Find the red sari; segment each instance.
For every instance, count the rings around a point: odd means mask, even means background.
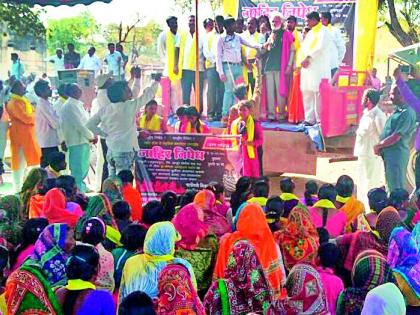
[[[294,72],[293,77],[292,84],[288,100],[288,121],[291,123],[299,123],[304,121],[304,113],[303,100],[301,91],[300,86],[300,71],[298,70]]]

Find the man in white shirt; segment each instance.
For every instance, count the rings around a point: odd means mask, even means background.
[[[359,178],[357,194],[358,192],[358,199],[364,202],[365,206],[369,206],[368,203],[367,195],[370,189],[380,187],[385,184],[384,173],[384,166],[381,157],[374,154],[374,146],[378,143],[387,119],[385,113],[377,105],[380,98],[380,93],[372,88],[365,91],[362,102],[365,108],[356,133],[356,138],[354,150],[354,154],[358,159],[357,166]]]
[[[196,20],[194,15],[190,15],[188,21],[189,31],[178,38],[178,41],[175,45],[175,64],[178,63],[179,58],[182,58],[182,77],[181,81],[182,91],[182,99],[184,105],[190,105],[191,91],[193,85],[195,93],[197,93],[195,85],[196,57],[196,33],[195,26]],[[201,109],[203,105],[202,99],[203,99],[204,67],[203,62],[204,58],[203,51],[203,44],[202,37],[199,37],[199,62],[200,80],[199,85],[200,103]]]
[[[98,113],[91,117],[86,125],[94,134],[105,138],[108,149],[107,157],[109,177],[115,176],[122,170],[131,170],[136,155],[139,149],[135,119],[138,112],[148,102],[154,98],[158,88],[161,75],[157,75],[152,85],[144,90],[142,95],[138,98],[132,100],[132,92],[126,81],[119,81],[112,83],[107,92],[110,103],[99,109]]]
[[[222,110],[224,89],[224,85],[219,76],[216,70],[216,63],[217,45],[219,37],[224,31],[223,24],[224,20],[223,16],[219,15],[215,17],[215,30],[207,34],[205,39],[203,42],[203,52],[205,59],[206,75],[208,83],[207,99],[208,113],[208,120],[220,120],[222,117]]]
[[[329,31],[332,39],[332,43],[330,51],[331,77],[333,77],[338,68],[341,64],[345,54],[346,50],[346,46],[340,30],[339,28],[332,26],[331,22],[332,20],[332,16],[330,12],[326,11],[321,13],[321,22]]]
[[[82,192],[86,192],[86,187],[84,180],[88,174],[90,163],[90,143],[95,142],[95,138],[89,129],[85,126],[88,120],[88,114],[84,108],[83,103],[80,99],[82,95],[82,91],[77,84],[69,84],[66,89],[66,93],[68,97],[61,110],[60,127],[63,134],[63,137],[68,149],[69,155],[69,167],[72,175],[75,179],[77,186]]]
[[[95,78],[99,73],[102,67],[101,61],[99,59],[95,54],[96,51],[95,47],[90,47],[87,54],[82,58],[78,68],[80,69],[89,70],[95,71]]]
[[[52,90],[47,81],[39,80],[35,83],[34,90],[38,97],[35,120],[35,135],[38,143],[41,149],[41,160],[40,165],[44,168],[49,165],[49,155],[53,152],[58,152],[60,143],[57,130],[59,126],[59,119],[48,99],[52,96]]]
[[[109,43],[108,46],[109,54],[106,55],[105,60],[106,65],[107,63],[108,69],[108,73],[112,73],[115,79],[118,80],[124,80],[124,77],[123,62],[121,54],[117,51],[115,49],[115,44],[113,43]]]
[[[46,62],[53,63],[54,68],[55,72],[55,76],[58,77],[58,71],[63,70],[65,69],[64,62],[64,58],[62,49],[58,48],[56,51],[56,54],[45,59]]]
[[[301,90],[303,99],[305,115],[305,125],[313,125],[320,122],[320,97],[319,88],[321,79],[326,79],[330,80],[331,76],[330,55],[330,48],[332,40],[327,28],[320,23],[320,18],[319,13],[314,11],[310,13],[306,16],[306,23],[311,29],[306,36],[301,46],[301,54],[304,58],[301,64]]]

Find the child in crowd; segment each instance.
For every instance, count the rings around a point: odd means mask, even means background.
[[[371,210],[367,215],[366,213],[366,219],[369,225],[370,229],[375,229],[376,225],[377,218],[381,211],[387,207],[389,206],[389,200],[386,191],[382,188],[375,188],[371,190],[370,190],[368,194],[369,206]]]
[[[210,182],[208,186],[205,188],[213,192],[216,198],[216,205],[215,207],[217,212],[224,216],[226,216],[226,214],[230,207],[230,204],[225,200],[225,196],[224,194],[225,190],[223,185],[217,182]]]
[[[185,113],[189,120],[191,125],[191,130],[185,132],[188,133],[209,134],[210,130],[206,124],[200,119],[200,114],[196,108],[195,106],[188,106]]]
[[[142,203],[142,199],[141,195],[139,191],[133,187],[134,179],[133,173],[129,170],[123,170],[118,173],[118,177],[119,177],[122,183],[122,190],[121,188],[123,199],[130,205],[131,211],[131,216],[132,220],[140,222],[142,219],[143,212]]]
[[[318,200],[318,190],[319,188],[317,183],[316,182],[316,181],[311,180],[307,182],[306,181],[305,188],[304,197],[305,198],[301,199],[302,204],[306,206],[313,206]]]
[[[267,222],[270,228],[270,229],[273,233],[282,229],[287,220],[283,218],[282,218],[284,210],[284,204],[280,197],[276,196],[273,196],[268,199],[266,204],[265,211]]]
[[[100,218],[94,217],[86,221],[83,227],[81,238],[83,243],[89,244],[95,247],[99,255],[99,263],[97,272],[95,276],[91,281],[96,285],[97,289],[107,291],[111,293],[113,292],[115,287],[114,274],[114,260],[112,254],[104,248],[104,247],[101,243],[105,241],[106,231],[106,225]]]
[[[178,118],[178,120],[175,125],[174,129],[175,133],[190,133],[187,131],[191,130],[191,123],[187,115],[187,106],[183,105],[184,106],[180,106],[176,111],[176,114]]]
[[[318,250],[318,254],[320,261],[321,266],[317,268],[319,274],[323,285],[325,294],[327,298],[328,306],[331,315],[336,315],[336,308],[338,297],[344,289],[344,284],[340,277],[336,276],[334,273],[334,269],[337,265],[340,260],[341,255],[337,245],[329,243],[324,243],[326,244],[321,244]]]
[[[145,293],[139,291],[135,291],[130,294],[123,299],[119,307],[118,315],[156,315],[152,299]]]
[[[134,223],[126,226],[122,233],[121,239],[122,247],[119,247],[113,250],[112,253],[115,262],[114,271],[115,287],[118,289],[120,285],[122,274],[123,269],[126,261],[131,257],[137,254],[142,253],[144,241],[147,230],[144,226]]]
[[[283,217],[287,218],[292,210],[297,206],[299,202],[299,198],[294,194],[295,186],[295,184],[291,178],[288,177],[284,178],[280,181],[280,189],[282,193],[281,193],[280,197],[284,203],[284,210]]]
[[[48,165],[46,169],[46,170],[48,174],[48,178],[57,178],[61,175],[60,172],[66,170],[67,167],[65,154],[61,152],[51,152],[48,156]]]
[[[264,209],[267,203],[268,198],[269,194],[269,185],[266,181],[262,180],[260,180],[254,183],[252,193],[253,197],[248,200],[248,202],[253,202],[258,204]]]
[[[118,227],[118,229],[120,232],[124,230],[125,227],[132,223],[130,220],[131,215],[131,211],[130,207],[128,203],[124,201],[117,201],[112,207],[112,211]]]

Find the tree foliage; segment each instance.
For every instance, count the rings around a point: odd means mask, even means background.
[[[28,5],[24,4],[9,3],[8,1],[0,1],[0,21],[6,24],[9,29],[14,33],[19,36],[24,37],[28,35],[31,35],[37,38],[42,38],[45,36],[46,30],[43,24],[40,19],[40,13],[43,11],[32,9]]]
[[[191,12],[195,6],[195,1],[193,0],[174,0],[176,5],[180,7],[183,13],[187,12]],[[220,8],[222,4],[222,0],[205,0],[201,2],[206,2],[210,4],[211,7],[213,12],[217,12],[215,11]]]
[[[379,4],[381,12],[385,15],[385,22],[390,32],[398,41],[401,45],[406,46],[419,42],[420,38],[420,1],[406,0],[380,0]]]
[[[47,39],[48,52],[52,53],[59,47],[64,48],[69,43],[73,43],[77,51],[85,51],[87,47],[93,45],[95,42],[95,36],[98,34],[99,26],[92,15],[86,11],[77,16],[55,20],[48,20]]]

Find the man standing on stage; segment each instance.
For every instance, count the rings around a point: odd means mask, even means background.
[[[75,69],[79,66],[80,62],[80,54],[75,51],[75,47],[73,43],[69,43],[67,46],[68,51],[64,56],[64,61],[65,69]]]
[[[400,93],[399,89],[396,86],[391,90],[390,97],[396,108],[392,115],[388,118],[380,138],[381,141],[373,148],[376,155],[381,155],[384,161],[385,171],[385,176],[389,193],[398,188],[406,189],[406,178],[407,168],[411,146],[412,137],[416,129],[416,114],[414,110],[406,104]]]
[[[321,12],[321,22],[329,31],[332,39],[332,43],[330,53],[331,73],[331,77],[333,77],[338,68],[341,64],[345,54],[346,50],[345,42],[344,41],[339,28],[332,26],[331,22],[332,18],[331,12]]]
[[[157,46],[158,52],[162,61],[165,65],[163,73],[163,76],[167,77],[171,80],[170,97],[170,103],[173,107],[172,110],[174,114],[177,108],[182,104],[182,98],[180,86],[180,82],[182,75],[182,65],[181,60],[178,60],[178,63],[175,63],[175,45],[180,39],[180,35],[178,31],[178,26],[177,17],[171,16],[166,19],[168,30],[161,32],[158,38]]]
[[[257,71],[256,57],[257,53],[256,49],[248,48],[250,47],[242,47],[243,53],[244,58],[245,57],[246,61],[244,75],[248,75],[247,76],[248,84],[248,88],[250,88],[252,93],[254,92],[255,82]],[[256,18],[249,18],[247,26],[247,30],[241,35],[247,40],[252,42],[261,43],[261,34],[257,32],[258,23]]]
[[[122,56],[121,56],[120,52],[116,51],[114,43],[109,43],[108,46],[109,54],[107,54],[105,58],[105,62],[108,66],[108,73],[112,73],[112,74],[116,80],[123,80],[125,76],[124,73]]]
[[[301,46],[301,53],[304,59],[301,64],[301,88],[304,106],[305,116],[305,125],[313,125],[320,122],[320,93],[319,88],[321,79],[325,78],[329,80],[331,77],[330,52],[330,48],[332,44],[332,40],[327,28],[320,23],[320,17],[318,12],[311,12],[306,17],[306,23],[311,29],[307,35]]]
[[[224,85],[219,76],[216,70],[216,60],[217,48],[218,40],[220,36],[224,31],[223,26],[224,20],[223,16],[219,15],[215,17],[215,31],[208,33],[206,38],[203,44],[203,52],[206,59],[205,63],[207,80],[208,82],[207,101],[208,111],[208,118],[210,121],[215,120],[219,121],[222,117],[222,109],[224,89]]]
[[[232,17],[227,17],[224,21],[224,26],[227,33],[220,36],[218,41],[217,48],[216,68],[222,82],[224,82],[225,89],[223,101],[223,106],[222,113],[224,122],[227,123],[228,115],[230,109],[233,105],[235,101],[234,89],[237,84],[237,80],[242,77],[242,64],[241,49],[242,45],[256,49],[261,49],[261,45],[253,42],[249,42],[235,33],[235,19]]]

